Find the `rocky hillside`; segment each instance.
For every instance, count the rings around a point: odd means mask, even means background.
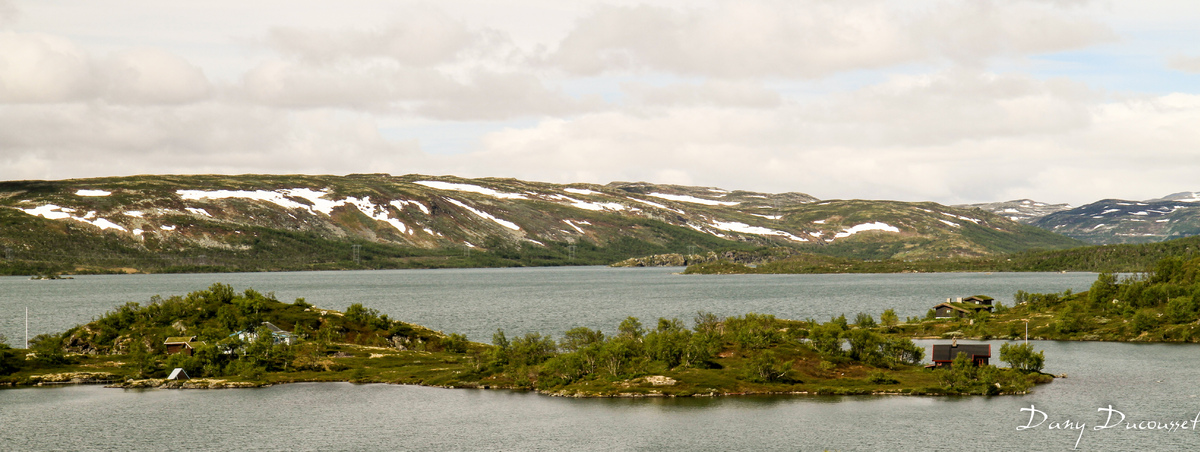
[[[1052,204],[1025,199],[1011,201],[988,203],[959,205],[955,207],[968,208],[977,208],[997,214],[1018,222],[1029,224],[1047,215],[1072,208],[1069,204]]]
[[[747,250],[762,247],[789,247],[858,258],[934,258],[946,256],[984,255],[1035,248],[1064,248],[1079,243],[981,210],[948,207],[936,204],[877,201],[820,201],[801,193],[776,194],[642,183],[554,184],[505,179],[470,179],[416,175],[396,176],[374,174],[341,176],[147,176],[50,181],[15,181],[0,184],[0,272],[18,274],[45,271],[190,271],[592,264],[607,264],[631,257],[667,253]]]

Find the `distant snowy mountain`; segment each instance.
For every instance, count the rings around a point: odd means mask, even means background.
[[[957,205],[957,207],[982,209],[1010,219],[1016,221],[1028,224],[1041,217],[1060,211],[1071,209],[1069,204],[1052,204],[1025,199],[1011,201],[988,203]]]
[[[1107,199],[1075,208],[1056,212],[1034,220],[1030,223],[1041,228],[1094,244],[1149,243],[1178,238],[1200,235],[1200,205],[1197,193],[1187,192],[1147,201],[1134,201],[1114,199]]]

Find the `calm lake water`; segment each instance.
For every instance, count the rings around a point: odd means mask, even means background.
[[[1200,448],[1200,434],[1191,428],[1200,411],[1196,356],[1200,349],[1193,345],[1037,342],[1047,355],[1047,371],[1070,375],[1025,396],[989,397],[737,397],[681,399],[562,399],[515,391],[459,390],[388,385],[300,384],[245,390],[184,391],[107,389],[95,386],[0,390],[0,450],[298,449],[310,450],[1072,450],[1125,450],[1195,450]],[[833,315],[894,309],[902,316],[919,316],[946,297],[986,293],[1008,304],[1015,290],[1050,292],[1086,289],[1095,278],[1090,274],[949,274],[680,276],[677,269],[620,269],[580,268],[171,275],[87,276],[68,281],[33,282],[23,278],[0,278],[0,332],[17,342],[24,337],[24,307],[30,307],[31,333],[60,331],[126,301],[146,302],[152,294],[180,294],[219,282],[273,292],[283,301],[301,297],[321,307],[342,309],[357,301],[400,319],[487,342],[497,327],[512,335],[532,331],[557,334],[577,325],[612,331],[620,320],[632,314],[647,323],[661,316],[689,320],[698,309],[730,316],[752,311],[784,317],[827,319]],[[1109,405],[1114,411],[1111,426],[1124,414],[1126,423],[1102,430]],[[1027,430],[1032,407],[1049,419]],[[1175,421],[1186,429],[1143,429]]]

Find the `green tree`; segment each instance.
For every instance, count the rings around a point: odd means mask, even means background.
[[[786,361],[780,358],[772,351],[767,350],[759,353],[750,361],[749,370],[749,376],[752,381],[763,382],[774,382],[786,380],[793,363],[793,361]]]
[[[589,347],[593,345],[604,341],[604,334],[598,330],[592,330],[586,327],[576,327],[565,332],[563,338],[559,343],[559,348],[569,352],[575,352]]]
[[[823,355],[829,357],[842,355],[841,341],[843,330],[837,323],[829,322],[815,327],[811,330],[809,339],[813,348]]]
[[[1119,289],[1116,276],[1111,273],[1100,273],[1088,292],[1088,301],[1093,305],[1100,305],[1111,302],[1117,296]]]
[[[1139,309],[1133,317],[1132,324],[1136,332],[1143,332],[1154,328],[1158,323],[1157,316],[1147,309]]]
[[[855,321],[855,325],[860,328],[873,328],[877,326],[876,322],[870,314],[861,312],[856,315]]]
[[[924,356],[924,348],[917,345],[909,339],[903,338],[891,338],[885,340],[882,346],[882,353],[889,358],[891,362],[916,365],[920,364]]]
[[[127,366],[133,369],[135,376],[142,378],[148,376],[154,369],[154,357],[150,353],[146,346],[143,338],[139,337],[135,337],[130,340]]]
[[[544,336],[539,333],[528,333],[523,336],[512,339],[511,343],[508,350],[510,363],[520,366],[530,366],[540,364],[553,356],[556,351],[556,345],[552,338],[548,336]]]
[[[1035,353],[1032,344],[1012,344],[1006,343],[1001,345],[1000,356],[1000,360],[1008,364],[1010,368],[1026,372],[1039,372],[1043,369],[1045,361],[1044,351],[1040,351]]]
[[[880,323],[886,328],[890,330],[894,329],[899,323],[899,318],[893,309],[886,309],[881,315],[880,319]]]
[[[465,335],[457,333],[452,333],[442,341],[444,350],[453,353],[464,353],[468,350],[469,341]]]
[[[493,346],[491,360],[495,364],[502,366],[507,365],[509,361],[509,354],[510,342],[502,329],[497,329],[496,333],[493,334],[492,341]]]
[[[71,360],[65,355],[64,348],[64,339],[62,335],[40,334],[30,340],[30,347],[36,354],[36,361],[46,365],[59,365],[69,363]]]
[[[640,340],[644,332],[641,322],[635,317],[630,316],[623,320],[618,327],[618,330],[621,337],[629,339]]]
[[[2,335],[0,335],[0,376],[7,376],[19,370],[23,360],[16,351],[11,348],[3,339],[4,339]]]
[[[694,318],[694,330],[696,333],[710,335],[721,335],[722,319],[713,313],[699,310]]]
[[[618,377],[624,374],[629,368],[635,356],[634,350],[631,346],[632,340],[628,339],[613,339],[605,342],[600,350],[599,359],[602,368],[608,372],[612,377]]]
[[[880,335],[869,330],[861,329],[855,329],[846,332],[846,338],[850,348],[849,352],[852,359],[865,362],[869,364],[876,365],[884,364],[880,359],[880,347],[884,342],[884,338]]]

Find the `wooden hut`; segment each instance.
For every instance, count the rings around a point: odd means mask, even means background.
[[[193,355],[195,347],[200,344],[194,340],[196,340],[196,336],[192,336],[188,337],[168,337],[164,342],[167,354],[183,353],[189,356]]]
[[[976,366],[984,366],[988,365],[991,354],[990,344],[959,344],[955,341],[951,344],[934,344],[932,347],[931,359],[933,362],[933,367],[951,366],[954,359],[961,353],[966,354],[969,360]]]

